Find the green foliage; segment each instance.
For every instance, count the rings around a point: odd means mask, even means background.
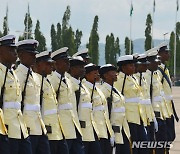
[[[56,37],[57,43],[57,47],[58,49],[63,47],[62,36],[61,24],[59,23],[57,23],[57,33]]]
[[[1,31],[0,32],[0,37],[4,36],[3,35]]]
[[[32,36],[32,28],[33,26],[31,16],[30,17],[29,4],[28,7],[28,12],[25,14],[24,25],[25,26],[24,33],[21,37],[20,35],[18,40],[30,39],[34,38]]]
[[[99,36],[97,30],[98,32],[98,16],[96,15],[94,19],[94,21],[90,35],[89,40],[89,42],[87,46],[88,46],[89,52],[90,55],[92,59],[91,58],[91,62],[98,65],[99,57],[99,48],[98,44],[99,40]]]
[[[53,23],[51,26],[51,47],[52,51],[54,51],[58,49],[57,42],[56,37],[57,39],[55,27]]]
[[[113,34],[112,32],[110,36],[108,34],[106,37],[105,52],[105,57],[106,63],[110,63],[116,65],[117,61],[117,55],[120,55],[120,50],[119,39],[117,36],[116,41]]]
[[[130,50],[130,40],[127,36],[125,39],[125,53],[126,55],[133,54],[133,41],[131,41],[131,53]]]
[[[77,29],[75,35],[75,41],[74,39],[75,43],[75,48],[77,53],[79,46],[80,48],[82,35],[82,31],[79,30],[79,29]]]
[[[38,19],[37,21],[34,34],[35,34],[35,38],[39,43],[39,45],[37,49],[40,53],[41,52],[47,50],[46,45],[46,40],[44,36],[40,30],[40,23]]]
[[[66,32],[63,39],[64,44],[62,45],[69,48],[68,52],[71,57],[75,52],[75,46],[74,37],[74,33],[71,27],[69,27]]]
[[[149,13],[147,16],[146,22],[146,26],[147,26],[145,30],[145,38],[146,36],[145,43],[145,49],[146,51],[150,49],[151,49],[152,38],[151,34],[152,20],[151,16]]]
[[[7,35],[9,31],[8,24],[8,23],[7,19],[8,21],[7,16],[4,17],[3,26],[3,36]]]
[[[170,55],[170,60],[168,61],[168,65],[170,72],[170,74],[173,74],[174,72],[174,68],[173,70],[174,66],[174,44],[175,36],[174,32],[171,32],[169,45],[170,53],[171,57]]]

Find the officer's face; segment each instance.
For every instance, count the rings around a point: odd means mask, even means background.
[[[56,65],[56,70],[59,72],[65,73],[63,72],[68,72],[70,67],[70,64],[68,59],[58,59],[56,62],[55,67]]]
[[[50,74],[52,73],[50,72],[52,72],[54,67],[53,66],[54,63],[50,62],[45,62],[45,71],[47,75]]]
[[[154,60],[150,61],[150,64],[148,65],[148,69],[152,71],[156,71],[158,67],[159,63],[160,62],[156,62]]]
[[[94,81],[98,82],[100,79],[100,75],[98,71],[99,70],[96,70],[92,71],[85,75],[86,79],[90,82],[93,83]]]
[[[137,72],[146,72],[147,68],[147,64],[140,64],[136,65],[137,67]]]
[[[22,51],[18,52],[18,55],[20,59],[21,63],[27,66],[29,66],[29,67],[34,65],[36,60],[35,53],[29,52],[22,52],[24,51],[20,52]]]
[[[1,56],[2,58],[5,63],[14,64],[15,63],[17,58],[17,54],[16,47],[5,46],[1,46]]]
[[[77,77],[83,78],[85,75],[85,70],[84,65],[76,65],[78,66],[74,66],[73,68]]]
[[[105,81],[109,81],[108,84],[109,82],[112,83],[114,82],[117,81],[117,72],[115,71],[109,71],[105,73],[104,75],[104,79]]]
[[[53,63],[49,62],[42,61],[37,63],[36,64],[36,68],[38,73],[40,74],[44,73],[46,75],[51,74],[51,73],[53,69]]]
[[[129,63],[131,64],[126,64],[122,66],[122,70],[125,74],[130,75],[134,74],[135,72],[135,64],[133,63]]]
[[[163,63],[169,60],[170,56],[169,52],[167,51],[163,51],[159,53],[159,57],[160,56],[162,57],[160,58]]]

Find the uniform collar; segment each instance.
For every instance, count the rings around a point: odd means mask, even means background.
[[[161,63],[159,66],[163,68],[165,67],[165,64]]]
[[[54,71],[55,75],[56,75],[59,77],[57,78],[61,78],[62,75],[56,71]]]
[[[21,63],[18,67],[24,72],[27,72],[29,68],[22,64]]]
[[[93,89],[93,84],[90,82],[86,80],[85,84],[86,82],[86,86],[87,86],[91,89]]]
[[[2,70],[2,71],[6,72],[7,67],[1,63],[0,62],[0,67]]]
[[[80,84],[80,80],[78,80],[75,78],[71,76],[73,82],[79,85]]]
[[[106,82],[102,83],[106,86],[108,90],[111,90],[112,88],[112,86]]]

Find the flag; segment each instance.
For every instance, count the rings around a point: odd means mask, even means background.
[[[131,1],[130,13],[130,16],[132,16],[133,12],[133,5]]]
[[[155,12],[155,7],[156,3],[155,5],[155,0],[154,0],[153,7],[153,12]]]
[[[179,0],[177,0],[177,12],[179,9]]]

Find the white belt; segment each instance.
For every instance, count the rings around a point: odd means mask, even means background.
[[[113,103],[120,103],[122,101],[120,100],[116,100],[118,101],[114,101]]]
[[[140,98],[138,97],[134,97],[136,98],[125,98],[125,102],[128,103],[139,103],[140,102]]]
[[[64,104],[59,105],[58,109],[59,107],[59,110],[72,110],[73,108],[73,107],[72,103],[68,103]]]
[[[21,103],[19,102],[4,102],[3,105],[4,109],[17,109],[17,110],[21,109]]]
[[[164,96],[166,100],[173,100],[173,96],[171,95],[166,95]]]
[[[145,100],[141,100],[140,103],[143,104],[151,104],[151,100],[149,99],[143,99]]]
[[[84,102],[86,103],[81,103],[80,107],[83,108],[87,108],[92,109],[92,103],[90,102]]]
[[[153,98],[153,101],[156,102],[161,102],[162,100],[162,96],[157,96]]]
[[[165,95],[164,91],[162,91],[160,92],[161,96],[165,96]]]
[[[125,113],[125,107],[121,107],[117,108],[112,109],[112,111],[110,112],[119,113],[117,112],[124,113]]]
[[[24,110],[29,111],[39,111],[40,113],[40,105],[38,104],[25,104],[24,109]]]
[[[103,111],[104,110],[104,106],[102,105],[94,107],[93,106],[93,111]]]
[[[52,109],[50,110],[46,110],[44,113],[44,115],[48,115],[57,114],[57,109]]]

